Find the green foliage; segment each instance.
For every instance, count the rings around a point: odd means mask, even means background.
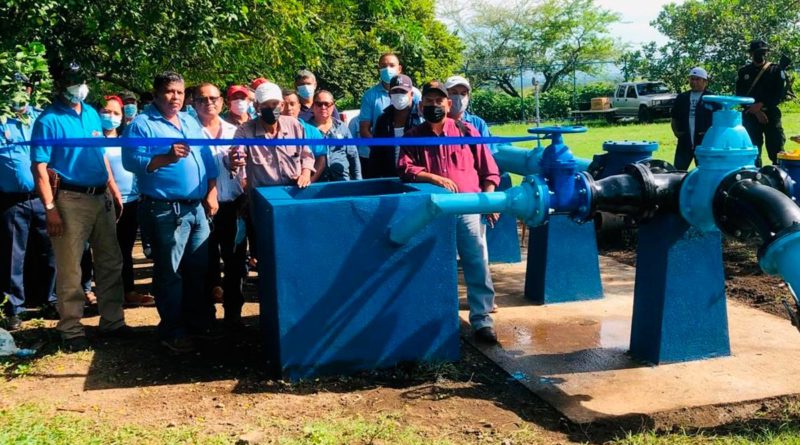
[[[0,98],[9,98],[7,100],[0,102],[0,122],[16,115],[11,103],[23,104],[28,103],[40,108],[49,103],[49,98],[51,87],[44,46],[38,43],[30,43],[26,46],[16,45],[13,51],[0,52]],[[18,73],[30,79],[38,77],[41,79],[29,98],[24,85],[14,77]]]
[[[471,111],[489,122],[496,123],[503,123],[521,119],[521,101],[519,97],[514,97],[501,92],[490,90],[476,90],[471,97]],[[573,106],[573,92],[571,86],[559,86],[540,94],[540,115],[542,119],[550,119],[567,118]],[[606,82],[597,82],[584,85],[578,87],[576,93],[577,104],[588,104],[593,97],[609,96],[613,91],[614,85]],[[530,121],[535,115],[535,98],[532,93],[526,92],[524,99],[525,115]]]
[[[777,62],[780,53],[796,57],[800,48],[800,9],[796,0],[687,0],[684,4],[666,4],[652,25],[671,40],[660,48],[654,43],[646,44],[641,50],[630,52],[623,57],[626,79],[639,77],[664,81],[677,90],[685,89],[688,70],[695,65],[705,66],[712,78],[710,88],[720,93],[731,93],[734,89],[737,69],[748,62],[747,48],[749,41],[758,38],[768,41],[773,50],[772,60]]]
[[[465,15],[465,9],[452,8],[446,14],[457,27],[467,46],[466,56],[477,84],[493,84],[515,98],[519,96],[518,85],[520,66],[529,67],[544,77],[542,91],[547,92],[575,70],[591,74],[596,74],[601,67],[590,62],[617,57],[619,50],[616,43],[609,35],[609,26],[621,20],[619,14],[601,7],[593,0],[514,0],[502,3],[483,0],[471,0],[473,15]]]
[[[322,87],[329,89],[338,97],[358,95],[377,80],[377,59],[382,52],[393,50],[399,53],[406,69],[416,80],[449,74],[460,64],[461,43],[434,18],[433,0],[376,0],[362,1],[289,0],[274,2],[263,0],[108,0],[101,2],[70,0],[8,0],[0,3],[0,15],[9,26],[0,27],[0,50],[10,48],[21,42],[43,42],[49,61],[75,61],[98,77],[92,93],[126,88],[140,93],[150,89],[152,77],[167,68],[182,73],[189,84],[207,80],[222,86],[232,83],[246,83],[260,75],[286,86],[292,86],[294,72],[303,67],[315,71]]]

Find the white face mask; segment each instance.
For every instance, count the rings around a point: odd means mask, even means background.
[[[83,101],[87,98],[89,91],[88,86],[84,83],[81,84],[73,85],[66,88],[67,98],[71,103],[75,104],[79,103]]]
[[[249,101],[245,99],[239,99],[231,101],[231,109],[236,115],[240,116],[244,115],[248,112],[250,105]]]
[[[395,109],[399,110],[403,110],[409,106],[411,100],[408,94],[390,94],[390,100],[391,104]]]
[[[456,115],[460,114],[465,111],[468,106],[469,100],[469,95],[456,95],[454,94],[449,96],[452,102],[451,109],[451,114]]]

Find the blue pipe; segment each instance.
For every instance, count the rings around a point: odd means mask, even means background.
[[[440,215],[446,215],[500,213],[507,213],[524,220],[528,226],[537,226],[543,224],[549,216],[549,205],[550,197],[547,186],[540,177],[532,175],[525,178],[522,184],[502,192],[480,193],[443,193],[430,195],[429,201],[414,212],[392,223],[389,230],[389,236],[391,241],[396,244],[401,245],[406,243],[432,221]]]
[[[531,149],[516,147],[508,144],[496,145],[496,150],[493,154],[495,160],[501,171],[507,172],[523,176],[542,173],[541,159],[545,149],[541,147]],[[591,163],[590,159],[581,158],[575,157],[577,171],[586,171]]]

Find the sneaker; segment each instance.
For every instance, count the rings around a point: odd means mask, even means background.
[[[16,331],[22,327],[22,320],[18,316],[14,315],[15,316],[9,316],[2,320],[2,325],[6,331]]]
[[[493,304],[492,309],[491,308],[490,313],[497,313],[499,309],[498,305],[497,304]]]
[[[72,353],[86,351],[91,349],[91,345],[88,341],[85,336],[73,337],[75,338],[65,339],[62,342],[62,348],[65,352]]]
[[[92,291],[87,291],[89,292],[85,292],[85,295],[86,305],[91,306],[93,306],[97,304],[97,299],[96,294]]]
[[[160,345],[168,350],[173,353],[178,354],[182,354],[194,352],[196,348],[194,342],[191,338],[187,337],[178,337],[173,339],[165,340],[161,340]]]
[[[136,291],[132,291],[125,294],[124,299],[125,304],[131,306],[150,307],[155,305],[155,300],[153,296],[149,294],[142,294]]]
[[[474,336],[475,340],[479,343],[488,344],[497,344],[497,339],[496,334],[493,328],[489,326],[486,326],[475,331]]]
[[[122,326],[113,330],[109,331],[98,331],[98,337],[106,339],[124,339],[131,338],[135,336],[135,331],[130,326],[126,325],[122,325]]]

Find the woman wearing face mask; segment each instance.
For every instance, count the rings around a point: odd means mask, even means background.
[[[321,179],[325,181],[337,181],[358,180],[362,179],[361,168],[357,149],[354,145],[338,146],[329,145],[326,150],[326,164],[321,173]],[[333,116],[335,104],[332,94],[324,89],[314,93],[312,106],[313,122],[326,139],[348,139],[352,137],[347,125]]]
[[[137,212],[138,204],[138,193],[135,175],[123,168],[121,156],[121,147],[106,147],[106,154],[110,164],[112,173],[115,179],[121,194],[123,206],[117,222],[117,238],[122,255],[123,261],[122,273],[125,303],[129,305],[144,306],[154,306],[154,297],[148,294],[141,294],[134,289],[134,281],[132,251],[135,243],[138,226]],[[117,96],[105,96],[102,103],[102,107],[99,111],[104,136],[108,138],[117,138],[120,133],[120,128],[123,118],[123,100]]]
[[[390,80],[390,105],[386,107],[376,121],[374,137],[378,138],[393,137],[402,137],[407,130],[422,123],[424,119],[418,114],[418,109],[413,102],[413,85],[411,80],[408,76],[400,74]],[[397,162],[399,151],[399,146],[371,146],[370,151],[370,168],[374,177],[397,177]]]

